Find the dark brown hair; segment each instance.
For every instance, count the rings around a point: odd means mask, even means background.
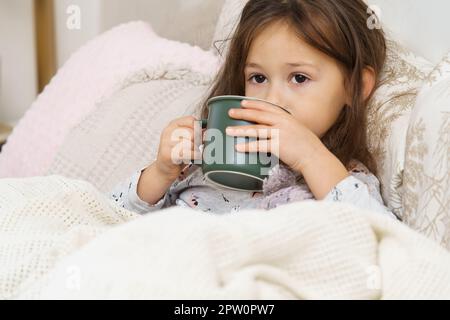
[[[377,174],[376,163],[368,149],[366,124],[367,118],[366,106],[379,84],[380,76],[386,57],[386,45],[383,31],[379,28],[370,29],[367,25],[368,17],[368,6],[361,0],[249,0],[242,11],[239,22],[234,33],[229,40],[228,50],[224,61],[202,106],[201,112],[202,118],[206,118],[208,114],[206,101],[214,96],[225,95],[245,95],[245,84],[244,69],[251,43],[261,31],[271,23],[283,20],[291,25],[301,39],[313,47],[335,59],[343,72],[345,80],[345,86],[351,100],[351,106],[346,105],[335,123],[321,139],[324,144],[347,168],[351,159],[356,159],[365,164],[372,173]],[[375,71],[376,79],[376,84],[368,98],[364,101],[363,92],[362,74],[365,67],[371,67]]]

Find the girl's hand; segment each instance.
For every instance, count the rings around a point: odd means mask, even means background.
[[[197,141],[201,142],[202,136],[194,142],[194,125],[197,120],[194,116],[185,116],[171,121],[167,127],[162,131],[157,158],[154,164],[160,174],[173,181],[178,177],[185,166],[192,160],[201,159],[201,153],[198,148],[200,144]],[[201,125],[195,128],[201,129]]]
[[[288,166],[300,173],[312,161],[319,150],[325,147],[320,140],[315,134],[286,111],[274,105],[262,101],[244,100],[241,104],[242,108],[230,109],[229,114],[232,118],[255,122],[255,125],[230,127],[227,128],[227,135],[234,136],[259,137],[259,140],[243,144],[238,144],[235,149],[239,152],[254,152],[271,153],[275,155]]]

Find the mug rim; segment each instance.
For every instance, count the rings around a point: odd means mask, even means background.
[[[278,107],[290,114],[292,114],[290,112],[283,107],[266,100],[254,97],[241,96],[237,95],[220,95],[222,96],[217,96],[209,99],[207,102],[208,109],[210,105],[210,104],[219,100],[233,100],[237,99],[246,100],[251,100],[265,102],[277,107]]]
[[[251,190],[240,188],[231,187],[223,184],[221,184],[213,180],[209,177],[210,174],[215,173],[229,173],[241,175],[253,178],[262,182],[264,182],[264,179],[262,179],[256,176],[234,170],[212,170],[204,174],[207,181],[213,184],[213,185],[233,190],[237,191],[256,192],[262,192],[263,190],[264,189],[258,190]]]

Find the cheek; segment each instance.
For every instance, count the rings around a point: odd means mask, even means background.
[[[338,119],[340,114],[342,111],[345,104],[345,92],[343,87],[338,85],[332,86],[328,86],[327,94],[318,95],[317,97],[318,115],[316,121],[320,119],[320,123],[317,123],[316,128],[317,132],[314,132],[321,138],[335,123]]]
[[[245,85],[245,95],[248,96],[255,96],[256,93],[254,87],[250,85],[246,82]]]
[[[314,113],[306,114],[302,114],[301,116],[297,117],[301,122],[303,124],[314,133],[317,137],[322,137],[334,123],[333,119],[330,118],[326,112],[321,112],[316,110]]]
[[[295,112],[293,114],[295,118],[305,125],[315,134],[319,137],[322,137],[333,125],[336,121],[341,111],[343,106],[340,102],[332,101],[332,97],[325,95],[315,95],[313,96],[303,97],[301,104],[294,108]]]

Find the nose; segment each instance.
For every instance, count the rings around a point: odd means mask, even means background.
[[[275,86],[272,86],[268,91],[265,98],[264,98],[265,100],[277,105],[282,106],[283,104],[283,100],[281,96],[281,90],[276,88]]]

